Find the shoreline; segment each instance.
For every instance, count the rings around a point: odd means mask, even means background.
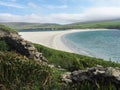
[[[100,29],[71,29],[73,30],[58,31],[53,31],[37,32],[20,32],[18,33],[22,36],[21,37],[28,41],[35,43],[40,44],[47,47],[54,49],[63,51],[73,53],[85,55],[93,57],[93,55],[91,55],[85,51],[83,50],[76,50],[78,49],[73,46],[74,45],[69,45],[67,42],[67,40],[65,40],[65,35],[72,33],[80,32],[93,31],[100,31]],[[108,30],[106,29],[101,29],[104,30]]]

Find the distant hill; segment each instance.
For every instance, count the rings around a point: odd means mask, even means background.
[[[101,28],[114,29],[120,29],[120,20],[113,20],[111,21],[98,21],[94,22],[96,21],[92,22],[84,22],[80,23],[82,22],[70,24],[67,26],[71,26],[73,28]]]
[[[52,23],[54,24],[44,23],[33,23],[19,22],[7,22],[5,23],[0,23],[1,24],[5,25],[18,30],[23,29],[34,29],[47,27],[58,26],[60,25],[58,24],[56,24]]]
[[[16,30],[27,29],[33,29],[48,30],[59,30],[74,29],[92,29],[92,28],[96,29],[100,28],[113,29],[120,29],[120,20],[111,20],[109,21],[101,21],[87,22],[81,22],[69,24],[62,25],[53,23],[32,23],[18,22],[12,22],[4,23],[0,23],[1,24],[8,26],[11,28],[18,29]]]

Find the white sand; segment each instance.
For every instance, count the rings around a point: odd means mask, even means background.
[[[86,30],[76,29],[78,30],[73,30],[59,31],[52,31],[38,32],[21,32],[19,33],[24,39],[32,42],[35,43],[43,45],[57,50],[60,50],[68,52],[76,53],[78,53],[74,51],[73,48],[68,47],[67,44],[64,43],[62,37],[67,34],[77,32],[89,31],[93,31],[94,30],[84,29]],[[82,53],[84,53],[83,50]]]

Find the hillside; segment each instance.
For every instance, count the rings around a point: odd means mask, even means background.
[[[18,22],[14,23],[16,22],[12,23],[0,23],[2,24],[18,30],[27,29],[31,29],[35,30],[33,29],[46,30],[59,30],[74,29],[89,29],[96,28],[94,29],[98,28],[97,29],[101,28],[112,29],[120,29],[120,21],[118,20],[115,20],[111,21],[101,21],[91,22],[77,23],[63,25],[57,24],[44,23],[46,24],[38,23],[20,23]]]
[[[119,81],[120,65],[119,63],[110,61],[105,61],[101,59],[75,54],[56,50],[45,47],[41,45],[31,43],[22,39],[20,39],[20,37],[14,30],[2,25],[0,25],[0,74],[0,90],[71,90],[69,89],[78,90],[117,90],[116,87],[119,90],[120,81]],[[63,77],[66,77],[66,72],[73,73],[68,75],[78,75],[81,72],[82,76],[83,77],[78,76],[83,79],[80,80],[78,79],[77,78],[78,82],[74,82],[74,80],[70,80]],[[94,82],[90,82],[91,79],[85,78],[87,77],[83,75],[86,73],[90,73],[88,74],[92,75],[93,80],[92,81]],[[92,69],[92,73],[96,67],[97,65],[97,68],[95,72],[91,74]],[[110,78],[106,80],[108,81],[106,82],[103,81],[107,79],[105,78]],[[12,44],[7,41],[13,42],[14,41]],[[103,71],[98,71],[100,70],[104,70],[104,74]],[[97,72],[99,72],[97,74],[93,74]],[[65,81],[70,81],[70,83],[69,83]],[[38,58],[35,53],[37,53]],[[40,58],[42,57],[40,56],[44,57],[46,58]],[[24,52],[20,51],[24,50]],[[106,69],[107,67],[107,71],[105,71]],[[83,71],[80,71],[78,70],[82,70]],[[98,77],[99,75],[100,79]],[[15,35],[14,37],[12,36]],[[42,62],[47,62],[45,63]]]
[[[71,27],[76,28],[84,28],[82,29],[87,28],[101,28],[114,29],[120,29],[120,21],[118,20],[115,20],[111,21],[100,21],[92,22],[78,23],[74,23],[70,25]],[[68,26],[69,26],[69,25],[68,24]]]
[[[48,29],[47,28],[59,27],[60,25],[59,24],[55,24],[43,23],[32,23],[18,22],[11,22],[9,23],[0,23],[2,24],[10,27],[18,30],[23,29],[46,29],[44,28]]]

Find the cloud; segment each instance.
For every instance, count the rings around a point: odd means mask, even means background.
[[[34,14],[27,15],[21,16],[22,15],[17,15],[6,13],[1,13],[0,16],[0,22],[38,22],[42,23],[49,22],[49,19],[51,22],[52,20],[50,20],[51,18],[49,18],[46,16],[42,16]]]
[[[120,0],[90,0],[94,5],[99,6],[120,6]]]
[[[72,14],[66,13],[61,13],[55,14],[43,15],[45,16],[41,15],[33,14],[27,15],[21,16],[23,15],[15,15],[7,13],[1,13],[0,16],[0,21],[3,22],[31,22],[46,23],[63,23],[61,24],[68,23],[80,22],[91,21],[105,20],[120,19],[120,6],[119,8],[115,7],[98,7],[96,8],[89,8],[85,9],[85,11],[81,13]]]
[[[39,7],[35,4],[31,2],[29,2],[28,5],[29,6],[33,8],[37,8]]]
[[[64,4],[66,4],[68,1],[69,0],[57,0]]]
[[[69,7],[66,5],[57,5],[59,6],[51,5],[45,5],[46,8],[51,9],[65,9]]]
[[[12,2],[16,2],[18,0],[11,0]]]
[[[57,5],[59,6],[53,5],[43,5],[39,6],[36,4],[32,2],[28,2],[28,6],[39,10],[42,9],[65,9],[69,7],[66,5]]]
[[[0,5],[8,7],[19,8],[24,8],[24,7],[15,3],[5,2],[0,1]]]

